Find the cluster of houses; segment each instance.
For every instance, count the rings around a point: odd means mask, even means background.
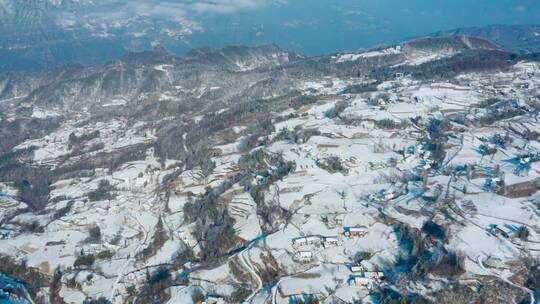
[[[302,247],[307,246],[322,246],[325,248],[333,247],[335,246],[339,246],[340,242],[338,237],[332,237],[310,236],[304,236],[306,237],[301,237],[295,238],[292,240],[292,244],[294,248]]]
[[[384,275],[382,272],[372,271],[367,271],[361,273],[357,275],[350,275],[348,280],[348,284],[352,286],[355,286],[372,290],[378,284],[384,279]]]
[[[404,150],[404,161],[409,163],[417,159],[421,160],[418,169],[430,170],[434,163],[434,161],[432,158],[432,153],[422,144],[415,146],[410,146]]]
[[[332,237],[310,236],[306,236],[304,237],[300,237],[292,239],[292,246],[295,248],[299,248],[309,246],[322,246],[325,248],[327,248],[341,245],[338,237]],[[314,260],[314,256],[312,251],[306,250],[300,250],[295,253],[294,258],[296,261],[306,263],[310,262]]]
[[[354,286],[370,289],[372,289],[384,279],[384,273],[380,271],[376,270],[376,267],[367,261],[363,261],[358,264],[352,265],[347,265],[352,274],[349,276],[348,283],[349,285]]]
[[[393,187],[386,189],[382,189],[375,194],[369,197],[371,201],[380,202],[386,202],[390,200],[394,199],[400,196],[401,194],[401,190],[396,188],[397,187]]]
[[[341,245],[341,239],[337,236],[324,237],[322,236],[310,235],[312,236],[305,236],[292,239],[292,244],[293,248],[298,249],[302,248],[304,250],[298,250],[294,256],[294,260],[305,263],[312,262],[314,259],[314,253],[310,250],[305,250],[304,248],[309,246],[313,246],[317,247],[321,246],[324,248],[336,247]],[[363,237],[367,234],[368,228],[364,226],[359,226],[355,227],[344,227],[344,231],[343,235],[349,238],[354,238]]]

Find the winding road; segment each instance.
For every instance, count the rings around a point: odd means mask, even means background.
[[[493,276],[498,278],[508,284],[515,287],[527,292],[530,296],[531,303],[537,303],[535,299],[534,292],[531,290],[523,286],[516,284],[497,273],[488,269],[483,265],[483,261],[481,256],[478,256],[477,261],[477,262],[481,268],[485,271],[489,273]]]
[[[249,303],[252,299],[259,291],[262,288],[263,284],[262,280],[255,270],[255,269],[249,260],[249,259],[244,256],[244,254],[252,247],[248,246],[247,248],[242,251],[238,254],[239,259],[242,264],[256,280],[258,285],[256,289],[244,300],[244,303]]]
[[[111,302],[114,303],[116,302],[116,296],[115,294],[119,284],[123,277],[126,269],[129,265],[129,264],[133,262],[136,254],[132,255],[130,255],[125,263],[122,268],[121,268],[117,274],[117,278],[115,282],[111,291],[110,298]],[[136,217],[132,215],[130,215],[137,223],[141,229],[142,233],[143,231],[143,236],[142,240],[138,245],[135,251],[135,253],[139,252],[146,242],[147,240],[148,233],[144,227]]]

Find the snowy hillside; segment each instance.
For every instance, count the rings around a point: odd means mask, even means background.
[[[75,67],[35,74],[12,74],[0,76],[0,232],[0,273],[26,283],[26,288],[16,287],[9,297],[42,303],[274,303],[532,303],[538,295],[540,238],[540,136],[539,107],[540,62],[505,52],[484,41],[462,37],[429,39],[362,53],[306,58],[269,46],[258,48],[233,47],[220,50],[200,50],[183,59],[160,53],[135,54],[101,66]]]

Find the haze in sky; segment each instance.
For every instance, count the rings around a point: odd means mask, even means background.
[[[229,44],[257,44],[274,42],[285,48],[312,55],[337,51],[352,50],[397,42],[405,39],[438,31],[471,26],[481,26],[491,24],[532,24],[540,21],[540,1],[528,0],[406,0],[301,0],[273,1],[240,0],[236,1],[216,1],[224,4],[229,9],[200,11],[200,15],[192,17],[204,28],[202,32],[194,33],[190,40],[197,46],[202,45],[219,46]]]
[[[0,70],[37,70],[71,63],[94,64],[117,58],[128,52],[163,48],[178,54],[184,54],[194,48],[205,47],[220,48],[229,45],[245,45],[250,46],[274,43],[284,49],[308,55],[313,55],[360,50],[382,45],[389,45],[420,36],[451,29],[496,24],[534,24],[540,21],[540,1],[536,0],[312,0],[72,0],[48,0],[36,1],[0,0]],[[535,38],[537,28],[535,27],[527,34]]]

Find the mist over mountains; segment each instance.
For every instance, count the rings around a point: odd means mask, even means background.
[[[434,34],[435,36],[446,35],[465,35],[472,36],[489,40],[506,49],[519,53],[536,52],[540,51],[540,25],[490,25],[492,26],[463,28],[447,31],[439,32]]]
[[[367,1],[361,4],[351,1],[310,1],[252,0],[188,1],[168,1],[158,0],[148,1],[32,0],[23,1],[3,0],[0,4],[0,71],[16,70],[35,71],[68,64],[80,64],[89,65],[103,63],[130,52],[164,49],[175,54],[185,54],[194,48],[205,47],[219,48],[229,45],[243,45],[252,46],[276,43],[285,49],[308,55],[317,55],[371,48],[378,45],[389,45],[401,42],[409,37],[422,36],[429,34],[424,28],[443,29],[457,28],[463,24],[459,19],[447,17],[459,8],[455,4],[441,6],[420,0],[408,4],[394,3],[390,0],[379,2]],[[444,33],[463,34],[496,40],[505,48],[509,42],[517,49],[532,50],[537,43],[534,26],[513,25],[506,27],[491,27],[450,31]],[[476,24],[488,24],[506,20],[492,10],[505,6],[497,0],[486,13],[485,4],[463,4],[465,13],[475,16]],[[522,12],[518,4],[507,4],[508,16],[522,14],[522,24],[534,19],[534,10]],[[389,12],[388,7],[395,8]]]

